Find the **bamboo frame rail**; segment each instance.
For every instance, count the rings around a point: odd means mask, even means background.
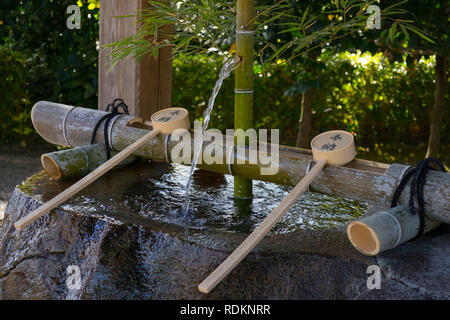
[[[360,159],[356,159],[341,167],[326,166],[312,184],[310,189],[327,194],[364,201],[375,204],[380,207],[389,208],[392,197],[396,188],[408,166],[400,164],[391,165]],[[88,145],[91,140],[92,131],[96,123],[106,113],[101,111],[41,101],[33,107],[32,115],[33,125],[38,132],[47,142],[70,147]],[[279,169],[276,175],[260,175],[261,164],[237,163],[238,154],[235,150],[230,156],[234,161],[232,168],[233,174],[251,179],[260,180],[293,186],[297,184],[306,173],[313,160],[310,150],[295,148],[284,146],[279,146]],[[427,176],[425,188],[425,211],[429,219],[446,223],[450,223],[450,174],[431,170]],[[121,115],[112,120],[109,129],[112,149],[119,152],[147,133],[152,127],[147,127],[137,118],[126,115]],[[159,135],[134,152],[136,156],[162,162],[172,162],[170,155],[173,149],[179,143],[172,140],[170,135]],[[229,174],[229,168],[225,158],[222,164],[214,163],[209,165],[204,163],[197,165],[202,169],[225,174]],[[398,203],[403,204],[407,203],[408,194],[404,193]],[[103,123],[98,132],[97,141],[102,141]],[[204,149],[208,147],[208,143],[204,143]],[[223,137],[227,139],[233,139],[233,137]],[[182,164],[190,165],[190,161]],[[224,159],[227,153],[224,149]]]

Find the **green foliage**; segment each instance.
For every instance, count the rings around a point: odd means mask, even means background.
[[[140,26],[135,34],[109,45],[113,47],[111,63],[111,68],[121,59],[126,57],[141,58],[149,53],[157,57],[158,49],[172,46],[174,54],[233,53],[233,44],[235,40],[235,1],[227,0],[189,0],[165,3],[149,0],[150,8],[136,13]],[[370,4],[378,4],[378,1],[357,0],[335,1],[321,1],[259,0],[256,7],[257,13],[252,22],[256,24],[255,49],[262,60],[266,59],[270,61],[282,57],[296,58],[315,49],[326,47],[332,42],[350,35],[360,33],[366,29],[366,22],[370,14],[367,9]],[[381,16],[395,25],[395,30],[412,30],[421,36],[428,37],[412,24],[412,20],[398,19],[396,15],[404,15],[409,13],[400,7],[407,1],[398,1],[383,8]],[[386,24],[387,29],[391,26]]]
[[[0,49],[0,74],[7,75],[0,83],[0,92],[3,94],[0,102],[0,141],[6,141],[17,137],[22,138],[30,134],[32,130],[28,112],[26,107],[31,103],[25,89],[27,80],[26,78],[27,72],[26,59],[22,54],[13,51],[3,46]]]
[[[447,0],[410,0],[404,5],[405,9],[414,13],[414,18],[419,22],[417,26],[406,23],[395,30],[388,32],[384,29],[380,37],[382,39],[390,38],[395,52],[399,49],[403,52],[412,53],[418,55],[427,55],[438,54],[444,57],[448,57],[450,50],[450,39],[448,31],[450,28],[450,19],[449,15],[450,9],[450,2]]]
[[[7,82],[1,92],[3,96],[0,102],[0,124],[0,141],[25,141],[27,136],[34,133],[30,125],[29,114],[33,103],[42,100],[46,100],[71,104],[95,107],[97,103],[97,66],[98,52],[96,48],[96,42],[98,38],[98,6],[91,0],[77,1],[86,4],[81,7],[81,30],[69,30],[65,24],[69,16],[66,12],[69,5],[73,5],[75,1],[65,0],[58,1],[40,0],[26,0],[22,1],[10,0],[2,0],[2,6],[0,10],[0,42],[2,67],[7,78],[20,79],[17,83]],[[16,62],[16,68],[11,68],[2,64],[10,60]],[[6,123],[17,123],[16,131],[11,130],[14,126]]]
[[[341,129],[354,132],[360,146],[371,149],[377,144],[401,143],[412,145],[427,142],[428,118],[423,116],[432,104],[434,97],[434,58],[422,59],[413,63],[409,68],[407,62],[391,62],[383,59],[381,55],[340,53],[332,54],[324,52],[318,59],[324,70],[314,81],[301,84],[315,86],[313,109],[313,135],[326,130]],[[280,128],[282,143],[294,145],[300,109],[301,95],[295,89],[292,93],[292,85],[298,85],[297,80],[302,71],[309,66],[295,65],[279,59],[278,63],[267,64],[265,69],[255,62],[255,128]],[[200,55],[192,57],[182,55],[174,60],[174,82],[173,105],[187,108],[195,118],[200,120],[223,60]],[[225,82],[217,99],[210,126],[215,128],[224,129],[233,127],[233,79],[229,78]],[[450,130],[448,122],[442,129],[442,144],[450,144]],[[447,104],[450,104],[450,99],[447,95]]]
[[[321,59],[325,64],[327,71],[321,75],[320,82],[322,86],[315,97],[314,106],[316,113],[321,115],[319,122],[315,122],[315,128],[329,128],[336,127],[355,132],[360,142],[366,145],[373,145],[378,142],[395,142],[410,144],[421,142],[426,142],[428,129],[428,117],[424,116],[432,105],[434,97],[434,59],[421,59],[408,68],[407,60],[390,62],[381,55],[340,53],[332,56],[323,55]],[[444,128],[443,140],[449,142],[450,138],[448,128]]]
[[[149,0],[150,8],[141,10],[135,15],[125,16],[121,18],[133,17],[137,16],[140,26],[136,34],[125,38],[108,46],[113,47],[111,64],[112,68],[119,60],[129,56],[139,59],[148,54],[157,57],[159,48],[172,46],[174,55],[213,52],[221,52],[224,48],[228,49],[233,41],[234,33],[233,26],[235,22],[234,9],[234,1],[228,0],[217,1],[213,0],[190,0],[166,3]]]

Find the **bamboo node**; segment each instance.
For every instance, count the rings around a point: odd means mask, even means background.
[[[64,139],[66,143],[69,147],[73,147],[73,145],[69,143],[67,136],[66,125],[67,120],[70,113],[76,108],[78,107],[74,106],[65,114],[63,121],[63,126],[62,131]]]
[[[252,90],[245,90],[235,89],[235,93],[238,94],[253,94],[254,91]]]
[[[256,32],[253,30],[237,30],[236,33],[239,34],[253,34]]]

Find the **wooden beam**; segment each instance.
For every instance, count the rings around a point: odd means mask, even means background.
[[[136,18],[116,18],[119,16],[136,14],[138,10],[146,8],[148,4],[146,0],[100,0],[100,38],[99,61],[99,109],[105,110],[107,105],[117,98],[122,98],[129,107],[131,114],[149,120],[151,115],[157,111],[171,106],[172,61],[170,48],[160,49],[159,59],[155,60],[151,55],[145,57],[139,62],[131,58],[127,58],[117,64],[114,69],[107,73],[112,48],[103,48],[104,45],[112,43],[137,32]]]

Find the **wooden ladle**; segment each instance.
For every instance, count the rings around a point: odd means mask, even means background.
[[[160,133],[168,134],[172,133],[175,129],[190,129],[190,124],[188,110],[181,108],[170,108],[161,110],[152,115],[151,120],[153,130],[146,134],[110,159],[93,171],[64,191],[34,211],[29,215],[21,219],[14,224],[15,228],[20,230],[27,226],[48,212],[64,202],[95,181],[129,156],[135,151],[141,147],[147,142]]]
[[[311,143],[315,165],[270,214],[242,243],[230,256],[205,279],[198,287],[200,292],[208,293],[234,269],[250,252],[263,238],[283,216],[288,210],[298,199],[313,181],[327,163],[336,166],[344,165],[354,159],[356,153],[353,135],[349,132],[338,130],[323,133],[315,137]]]

